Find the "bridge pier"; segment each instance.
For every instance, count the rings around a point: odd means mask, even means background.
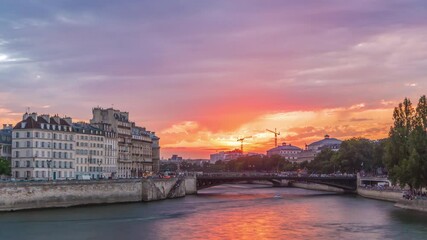
[[[269,181],[273,183],[273,187],[288,187],[289,185],[289,181],[282,179],[271,179],[273,180]]]

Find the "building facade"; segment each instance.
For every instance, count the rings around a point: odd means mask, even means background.
[[[13,126],[10,124],[3,124],[3,129],[0,130],[0,157],[9,161],[11,160],[12,152],[12,132]]]
[[[52,117],[48,115],[42,115],[38,116],[37,113],[25,113],[22,120],[12,129],[12,177],[19,179],[45,179],[62,180],[75,178],[74,163],[74,133],[72,129],[72,118],[61,118],[56,115]]]
[[[132,132],[132,148],[131,146],[132,164],[133,164],[131,172],[131,177],[142,177],[149,173],[153,172],[152,149],[152,140],[150,135],[145,128],[135,126],[133,123]]]
[[[96,124],[91,124],[94,126],[100,129],[104,132],[104,145],[105,169],[103,169],[103,176],[106,178],[117,178],[118,166],[118,133],[113,130],[111,125],[107,123],[100,123]]]
[[[158,173],[160,170],[160,138],[155,135],[155,132],[150,132],[150,136],[152,141],[152,151],[153,171],[154,173]]]
[[[274,148],[267,151],[267,156],[272,157],[270,156],[277,155],[278,155],[286,159],[291,161],[295,161],[298,159],[299,155],[303,150],[300,148],[296,146],[294,146],[290,144],[283,143],[282,146],[279,146]]]
[[[111,108],[106,109],[97,107],[92,110],[93,114],[93,118],[90,120],[91,124],[110,124],[112,131],[117,133],[118,143],[117,175],[118,178],[132,178],[141,177],[145,174],[152,173],[155,169],[153,162],[153,138],[158,138],[150,132],[141,127],[136,126],[134,122],[129,121],[129,113]],[[156,151],[161,148],[157,148]]]
[[[108,178],[103,174],[106,169],[105,148],[105,139],[104,132],[100,129],[83,122],[78,123],[73,123],[73,130],[75,134],[75,156],[76,160],[75,167],[75,174],[77,179],[101,179]]]
[[[241,150],[237,149],[230,151],[223,151],[213,154],[210,155],[210,162],[215,163],[215,162],[220,160],[223,161],[228,161],[238,159],[238,158],[243,156],[243,154]]]

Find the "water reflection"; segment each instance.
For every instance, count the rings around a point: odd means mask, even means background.
[[[396,208],[390,203],[361,198],[350,195],[340,195],[297,189],[277,188],[249,185],[224,185],[204,190],[198,195],[172,200],[146,203],[124,204],[17,212],[13,213],[0,213],[0,239],[81,239],[242,239],[423,239],[427,233],[426,215]],[[280,198],[274,197],[280,194]]]

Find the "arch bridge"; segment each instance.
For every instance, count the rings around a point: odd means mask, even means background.
[[[357,187],[357,176],[323,176],[325,177],[317,176],[288,176],[265,174],[256,174],[252,175],[244,174],[235,175],[225,174],[208,174],[206,175],[201,175],[197,176],[197,190],[198,190],[223,184],[237,183],[242,182],[265,181],[269,181],[275,186],[282,186],[282,180],[286,180],[291,184],[294,182],[315,183],[338,188],[342,189],[347,192],[352,192],[356,191]]]

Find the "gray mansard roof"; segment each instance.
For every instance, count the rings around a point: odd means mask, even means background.
[[[327,135],[326,134],[325,138],[319,141],[314,142],[308,145],[308,147],[313,147],[329,145],[339,145],[343,142],[340,140],[335,138],[331,138]]]

